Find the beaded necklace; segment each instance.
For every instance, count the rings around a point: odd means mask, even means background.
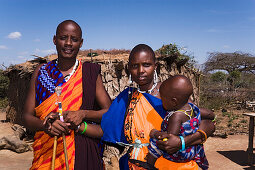
[[[65,81],[67,82],[69,80],[76,70],[78,66],[79,61],[76,59],[75,65],[73,67],[72,71],[64,77]],[[56,64],[58,64],[58,58],[56,61]]]
[[[188,115],[189,119],[191,119],[193,114],[193,109],[190,105],[190,109],[188,110],[178,110],[176,111],[183,112],[187,117]],[[190,114],[186,113],[188,112],[192,112]]]
[[[137,88],[138,92],[143,93],[147,93],[151,94],[151,93],[157,85],[157,83],[153,84],[152,88],[146,91],[141,91],[139,87]]]

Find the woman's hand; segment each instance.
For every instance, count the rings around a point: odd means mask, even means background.
[[[153,134],[153,136],[157,139],[158,139],[157,143],[156,143],[159,148],[160,149],[165,151],[169,154],[172,154],[178,151],[179,149],[180,151],[181,145],[181,141],[179,137],[175,135],[171,134],[169,134],[166,132],[161,132],[154,129],[151,131]]]

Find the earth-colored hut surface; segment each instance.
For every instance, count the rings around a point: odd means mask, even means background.
[[[210,169],[221,170],[231,169],[231,170],[251,169],[255,168],[247,165],[247,156],[246,151],[248,144],[248,135],[239,135],[233,134],[235,135],[228,135],[227,138],[213,137],[209,138],[205,144],[205,151],[210,164]],[[18,153],[8,150],[0,150],[0,170],[23,170],[30,168],[33,157],[33,152],[29,151],[24,153]],[[0,112],[0,137],[13,133],[13,130],[11,128],[12,124],[8,123],[4,123],[5,118],[6,114],[5,112]],[[245,125],[247,126],[248,121]],[[230,129],[226,127],[225,129]]]
[[[249,118],[242,115],[243,113],[252,112],[248,110],[237,110],[233,108],[224,108],[224,109],[214,111],[217,116],[216,123],[216,130],[213,137],[210,137],[205,144],[205,151],[210,165],[210,169],[255,169],[254,167],[250,167],[247,162],[247,156],[246,151],[248,144],[248,128]],[[39,63],[43,63],[56,58],[56,55],[52,55],[45,58],[38,58],[34,60],[17,65],[10,70],[9,72],[12,84],[8,97],[10,101],[9,106],[3,111],[0,110],[0,141],[3,136],[7,136],[14,133],[12,129],[13,124],[9,123],[5,123],[5,119],[14,123],[22,109],[22,108],[29,81],[32,73],[35,68]],[[89,55],[85,52],[77,57],[85,61],[91,61],[101,63],[103,81],[106,89],[112,98],[115,98],[119,92],[123,90],[128,80],[127,74],[125,72],[128,56],[128,51],[123,51],[121,54],[118,50],[115,54],[108,54],[103,52],[93,58],[87,57],[82,57]],[[8,170],[12,169],[19,170],[29,169],[33,158],[33,152],[29,151],[22,153],[18,153],[8,150],[0,148],[0,170]],[[178,70],[174,64],[170,66],[170,70],[166,66],[163,60],[161,60],[161,66],[159,70],[160,76],[160,80],[164,80],[169,76],[177,73],[185,75],[192,79],[192,83],[195,87],[194,94],[194,99],[199,101],[199,83],[200,73],[190,70],[183,66]],[[6,111],[8,113],[6,117]]]

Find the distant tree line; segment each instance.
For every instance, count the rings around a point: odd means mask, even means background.
[[[245,101],[250,100],[255,100],[255,56],[247,53],[240,52],[228,53],[215,52],[209,54],[208,60],[205,62],[204,67],[202,80],[201,85],[201,97],[202,103],[205,107],[214,108],[218,109],[218,108],[233,104],[234,105],[237,103],[244,105]]]

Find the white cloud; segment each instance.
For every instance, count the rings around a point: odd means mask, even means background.
[[[224,44],[223,49],[229,49],[231,47],[229,45],[225,45]]]
[[[36,38],[38,39],[34,39],[34,42],[40,42],[40,39]]]
[[[41,50],[37,48],[38,49],[35,49],[34,53],[38,54],[39,55],[46,55],[56,53],[56,50],[55,49]]]
[[[9,39],[21,39],[19,38],[23,35],[19,32],[11,32],[8,36]]]
[[[24,59],[26,57],[22,56],[18,56],[19,59]]]
[[[0,49],[4,49],[2,50],[9,49],[4,45],[0,45]]]

